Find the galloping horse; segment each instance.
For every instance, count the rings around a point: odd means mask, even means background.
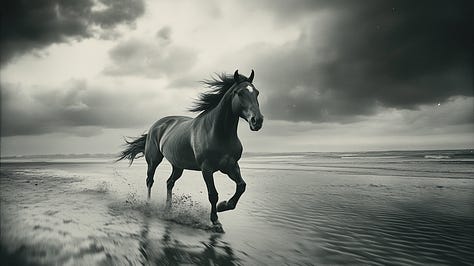
[[[175,183],[182,175],[184,169],[201,171],[208,191],[208,196],[211,206],[210,220],[217,230],[222,231],[222,227],[218,219],[217,212],[235,209],[239,199],[246,189],[246,184],[241,175],[238,162],[241,157],[243,148],[237,134],[237,128],[240,117],[248,121],[251,131],[258,131],[262,127],[263,119],[257,99],[259,92],[252,83],[254,78],[253,70],[248,78],[239,74],[237,69],[233,75],[220,74],[215,78],[202,82],[209,87],[210,91],[201,94],[191,111],[201,113],[195,118],[180,116],[167,116],[154,123],[147,133],[131,141],[126,141],[126,149],[122,151],[117,161],[124,159],[130,160],[130,166],[139,153],[143,153],[148,165],[146,184],[148,189],[148,200],[150,197],[156,168],[165,157],[172,165],[172,172],[167,182],[167,208],[171,207],[172,190]],[[218,193],[215,187],[213,175],[217,170],[225,174],[236,183],[236,192],[228,201],[223,201],[218,204]]]

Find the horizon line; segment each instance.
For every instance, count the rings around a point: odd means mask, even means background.
[[[474,150],[474,148],[464,148],[460,149],[459,148],[455,149],[405,149],[373,150],[369,150],[347,151],[286,151],[248,151],[243,154],[259,154],[257,153],[266,154],[280,154],[303,153],[353,153],[376,152],[418,152],[441,151],[455,151],[470,150]],[[58,157],[60,156],[65,157],[69,156],[73,157],[90,156],[115,156],[119,153],[58,153],[53,154],[42,154],[20,155],[16,155],[0,156],[0,159],[28,158],[37,157]]]

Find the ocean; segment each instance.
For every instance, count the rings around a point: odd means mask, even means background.
[[[175,184],[172,210],[165,210],[166,180],[172,170],[166,161],[157,168],[151,201],[146,201],[146,162],[142,159],[136,160],[130,168],[126,162],[113,163],[113,158],[107,155],[6,157],[1,159],[0,186],[0,258],[3,265],[354,265],[474,265],[474,150],[445,150],[441,151],[392,151],[337,153],[245,153],[240,162],[242,175],[248,186],[235,210],[218,214],[226,233],[217,233],[210,230],[209,211],[206,188],[200,172],[186,171]],[[226,175],[215,173],[215,181],[220,201],[229,199],[235,190],[235,185]]]

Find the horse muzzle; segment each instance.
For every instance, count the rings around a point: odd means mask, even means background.
[[[256,116],[252,116],[249,121],[250,129],[253,131],[257,131],[261,129],[263,125],[263,120],[264,120],[262,115],[254,115]]]

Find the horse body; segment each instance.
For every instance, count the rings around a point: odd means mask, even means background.
[[[164,157],[174,166],[182,169],[199,170],[191,145],[190,136],[192,124],[192,118],[181,116],[171,116],[160,119],[149,130],[148,135],[150,140],[150,147],[148,147],[148,138],[145,149],[145,156],[149,164],[154,165],[154,162],[158,162],[159,157]]]
[[[260,112],[257,99],[258,91],[252,86],[253,72],[249,78],[239,75],[236,70],[232,79],[222,74],[221,79],[206,83],[213,87],[219,87],[212,93],[202,95],[200,104],[193,111],[202,111],[195,119],[184,116],[170,116],[162,118],[153,124],[147,134],[129,143],[129,148],[123,151],[119,160],[127,158],[132,162],[138,153],[143,152],[148,165],[147,177],[148,197],[150,199],[154,175],[156,168],[161,162],[164,157],[172,164],[173,170],[167,182],[167,207],[171,206],[172,191],[174,184],[181,176],[184,170],[198,170],[202,172],[206,184],[211,205],[211,222],[222,230],[216,212],[234,209],[240,197],[245,190],[246,184],[242,178],[238,162],[242,155],[243,147],[237,135],[237,128],[240,116],[248,121],[251,129],[255,131],[261,129],[263,118]],[[213,175],[217,170],[228,175],[236,184],[236,191],[232,198],[217,205],[218,194],[214,184]]]

